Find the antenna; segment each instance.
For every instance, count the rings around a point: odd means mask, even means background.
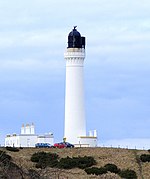
[[[75,30],[77,26],[74,26],[74,28]]]

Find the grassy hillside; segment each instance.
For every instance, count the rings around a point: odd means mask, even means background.
[[[0,150],[6,151],[7,154],[11,156],[14,163],[15,163],[27,174],[30,169],[34,169],[38,173],[40,173],[42,179],[48,178],[47,179],[55,178],[64,179],[90,179],[94,178],[105,179],[121,179],[118,175],[111,173],[104,174],[100,176],[91,175],[87,175],[84,170],[80,169],[77,168],[68,170],[60,169],[49,168],[43,169],[36,169],[35,167],[35,163],[31,162],[30,158],[31,158],[32,154],[36,152],[41,151],[56,153],[58,154],[60,158],[63,158],[69,156],[69,157],[88,156],[93,156],[97,163],[96,166],[98,167],[102,167],[107,164],[109,163],[117,165],[117,167],[121,169],[121,170],[126,169],[130,169],[135,171],[138,177],[138,179],[150,179],[150,162],[143,163],[139,160],[139,156],[142,154],[148,154],[148,151],[132,150],[127,149],[107,148],[78,148],[68,149],[70,148],[62,149],[58,149],[54,148],[50,149],[35,149],[37,148],[22,149],[18,152],[14,152],[8,151],[7,152],[5,148],[1,148]],[[34,178],[34,176],[27,177],[26,175],[22,174],[24,178]],[[13,179],[17,179],[16,177]]]

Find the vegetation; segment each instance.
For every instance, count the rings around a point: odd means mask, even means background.
[[[121,177],[127,179],[137,179],[137,176],[135,171],[127,169],[128,170],[123,170],[121,171],[116,165],[112,164],[107,164],[103,167],[97,168],[99,167],[86,168],[85,171],[87,174],[91,174],[98,175],[106,174],[108,172],[114,173],[119,175]]]
[[[41,178],[39,173],[35,170],[31,169],[28,170],[28,175],[30,178],[31,179],[40,179]]]
[[[105,165],[104,168],[108,171],[112,173],[116,173],[116,174],[120,172],[120,170],[115,164],[111,164],[109,163]]]
[[[23,169],[21,165],[19,166],[13,162],[12,157],[9,155],[5,153],[7,152],[3,151],[0,151],[0,178],[3,179],[15,178],[15,179],[19,178],[20,179],[20,178],[25,179],[25,178],[36,179],[40,179],[41,177],[39,173],[35,170],[31,169],[27,170],[27,171]]]
[[[95,164],[96,164],[96,162],[93,157],[86,156],[82,157],[77,157],[69,158],[71,157],[62,158],[59,160],[58,160],[59,158],[57,154],[55,153],[37,152],[32,155],[31,160],[32,162],[36,162],[36,168],[40,168],[53,167],[65,169],[79,168],[83,169],[89,167],[90,167]]]
[[[59,156],[55,153],[53,153],[47,152],[49,153],[43,152],[37,152],[32,155],[31,160],[32,162],[36,162],[36,168],[39,168],[44,169],[47,167],[52,167],[63,169],[71,169],[76,168],[85,169],[85,172],[90,175],[90,174],[99,175],[105,174],[108,172],[114,173],[119,175],[120,177],[128,179],[137,179],[137,176],[135,171],[127,169],[128,170],[122,170],[122,171],[114,164],[109,163],[100,168],[96,167],[90,167],[96,164],[96,162],[94,158],[90,156],[86,156],[82,157],[78,156],[79,157],[72,157],[72,158],[68,156],[65,158],[60,158],[59,160]],[[30,173],[35,175],[35,171],[30,171]],[[38,179],[38,174],[37,177]]]
[[[112,164],[107,164],[103,167],[97,168],[99,167],[86,168],[85,171],[87,174],[92,174],[99,175],[107,173],[107,172],[116,173],[116,174],[120,172],[120,168],[119,170],[118,167],[116,165]]]
[[[129,179],[137,179],[137,176],[135,171],[127,169],[128,170],[123,170],[119,172],[119,174],[122,178]]]
[[[32,163],[33,162],[34,162],[38,163],[36,164],[36,168],[41,168],[43,169],[47,167],[54,167],[58,165],[58,155],[54,153],[38,152],[36,153],[34,153],[31,158]]]
[[[77,179],[94,178],[105,179],[103,178],[112,179],[119,179],[124,178],[128,179],[145,178],[150,178],[150,172],[149,174],[150,166],[150,162],[142,162],[141,156],[149,154],[147,150],[137,150],[109,148],[88,148],[60,149],[53,148],[49,149],[24,148],[21,150],[19,147],[19,152],[14,152],[7,150],[3,146],[0,150],[0,178],[20,178],[29,179],[52,178],[60,178]],[[89,161],[95,159],[96,164],[89,165]],[[98,176],[87,176],[92,174],[96,175]],[[94,159],[90,159],[91,156]],[[55,161],[57,163],[52,163]],[[85,161],[88,160],[88,162]]]
[[[2,151],[0,151],[0,162],[4,164],[12,160],[11,156],[7,155],[6,152]]]
[[[140,160],[143,162],[150,162],[150,154],[143,154],[140,156]]]
[[[22,175],[22,171],[20,167],[14,163],[12,161],[12,157],[4,152],[5,151],[0,151],[0,178],[17,178],[19,176],[21,179]]]
[[[71,157],[61,158],[58,164],[59,169],[60,168],[67,169],[78,168],[83,169],[88,167],[92,167],[91,166],[96,164],[96,162],[93,157],[89,156],[80,157],[80,156],[78,157],[77,157],[69,158]]]
[[[14,152],[18,152],[20,150],[18,148],[14,147],[8,147],[7,145],[6,150]]]
[[[100,175],[107,173],[107,169],[104,167],[99,167],[101,168],[95,167],[91,167],[93,168],[86,168],[85,171],[87,174],[91,174]]]

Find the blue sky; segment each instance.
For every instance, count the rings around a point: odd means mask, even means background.
[[[127,0],[123,1],[117,0],[84,0],[80,1],[56,0],[54,2],[50,0],[12,0],[0,1],[0,2],[0,118],[1,122],[0,129],[0,143],[3,144],[3,140],[6,134],[15,132],[19,134],[21,125],[34,122],[37,134],[53,131],[56,141],[62,140],[64,127],[64,105],[65,83],[65,67],[64,52],[67,46],[67,37],[73,26],[76,25],[82,36],[86,36],[86,55],[84,71],[85,85],[86,109],[87,131],[91,129],[98,129],[99,145],[133,145],[141,147],[150,146],[150,134],[149,130],[150,124],[150,54],[150,13],[149,15],[150,3],[148,0]]]

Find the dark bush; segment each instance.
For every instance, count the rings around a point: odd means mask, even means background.
[[[137,176],[135,171],[127,169],[128,170],[123,170],[119,172],[120,177],[127,179],[137,179]]]
[[[8,147],[7,145],[6,150],[16,152],[20,151],[19,150],[19,149],[15,147]]]
[[[14,171],[12,170],[17,171],[21,171],[20,167],[16,164],[12,162],[9,162],[9,167],[7,163],[7,168],[8,166],[9,170],[11,170]]]
[[[28,171],[28,175],[30,178],[31,179],[40,179],[40,176],[38,172],[32,169],[29,169]]]
[[[149,154],[150,153],[150,149],[148,149]]]
[[[143,154],[140,156],[140,160],[143,162],[150,162],[150,155],[148,154]]]
[[[117,173],[115,174],[119,173],[120,169],[118,169],[118,167],[114,164],[107,164],[103,167],[107,169],[106,170],[111,172],[112,173]]]
[[[42,158],[46,156],[46,152],[36,152],[38,153],[34,153],[31,157],[31,161],[34,162],[39,162],[41,158]]]
[[[90,168],[86,168],[85,171],[87,174],[92,174],[99,175],[107,173],[108,171],[114,173],[119,173],[120,169],[118,169],[118,167],[116,165],[112,164],[106,164],[105,166],[100,168],[94,167]]]
[[[86,156],[82,157],[76,158],[75,159],[77,162],[78,168],[84,169],[88,167],[90,167],[96,164],[96,162],[94,158],[90,156]]]
[[[0,171],[0,179],[7,179],[7,177],[6,177],[4,172],[2,171]]]
[[[34,162],[38,163],[36,165],[37,168],[39,168],[53,167],[57,166],[58,162],[58,155],[54,153],[38,152],[36,153],[34,153],[31,158],[32,163],[33,162]]]
[[[107,171],[105,167],[97,168],[98,167],[93,167],[91,168],[86,168],[85,171],[87,174],[91,174],[100,175],[107,173]]]
[[[0,172],[3,172],[1,173],[0,174],[0,178],[18,178],[20,177],[21,179],[21,174],[23,173],[21,168],[16,164],[12,162],[12,160],[11,156],[7,155],[4,151],[0,151],[0,170],[1,168]]]
[[[79,168],[83,169],[88,167],[92,167],[91,166],[96,164],[96,162],[93,157],[87,156],[83,156],[85,157],[75,157],[71,158],[69,157],[65,158],[61,158],[58,164],[58,167],[61,168],[68,169],[75,168]]]
[[[0,151],[0,162],[4,163],[4,162],[12,160],[11,156],[7,155],[4,151]]]
[[[61,158],[58,164],[58,168],[69,169],[76,168],[77,166],[77,161],[69,157],[65,158]]]
[[[36,164],[36,168],[42,168],[43,169],[47,167],[52,167],[52,168],[57,166],[58,164],[58,160],[51,160],[48,158],[44,158],[42,159]]]

